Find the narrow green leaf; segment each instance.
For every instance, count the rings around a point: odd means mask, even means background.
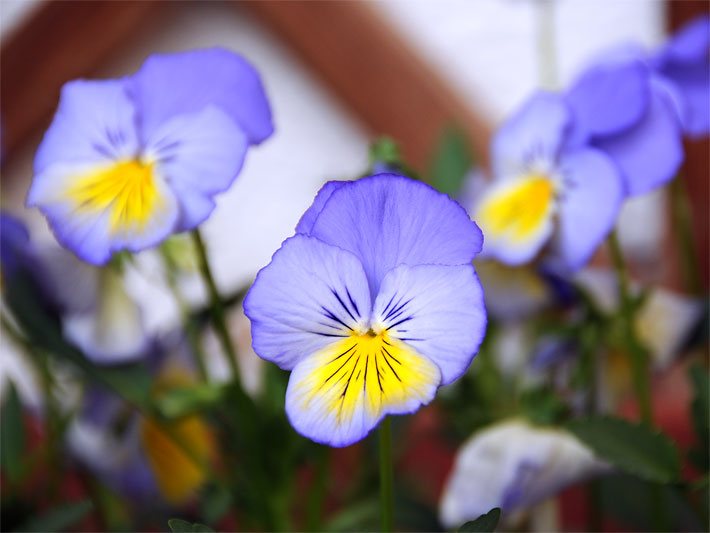
[[[500,508],[495,508],[477,518],[476,520],[465,523],[457,531],[463,533],[482,532],[494,532],[500,519],[501,512]]]
[[[454,197],[458,196],[461,190],[465,176],[475,163],[469,147],[469,142],[465,135],[455,128],[448,128],[443,134],[440,140],[430,167],[429,182],[440,191]]]
[[[678,480],[680,476],[680,463],[678,451],[671,440],[665,435],[643,424],[630,422],[622,419],[600,416],[574,420],[567,425],[568,429],[587,445],[601,458],[608,461],[623,470],[646,480],[664,483]]]
[[[214,533],[214,530],[202,524],[196,523],[191,523],[181,519],[174,518],[167,521],[170,528],[173,533],[207,533],[211,532]]]
[[[25,438],[21,400],[14,385],[11,380],[0,414],[0,466],[10,482],[15,482],[21,479],[23,471],[23,456],[25,448]]]
[[[40,516],[30,520],[20,527],[20,531],[36,532],[41,531],[60,531],[68,529],[75,525],[87,515],[92,508],[91,501],[86,500],[76,503],[66,504],[53,509]]]
[[[155,401],[158,410],[167,418],[176,418],[197,412],[205,408],[219,403],[223,397],[224,387],[220,385],[210,384],[200,384],[192,386],[176,388],[164,391]]]
[[[710,430],[710,380],[707,370],[704,370],[698,363],[691,367],[689,372],[694,392],[694,397],[692,403],[692,408],[693,422],[696,433],[700,441],[705,443],[708,441]]]

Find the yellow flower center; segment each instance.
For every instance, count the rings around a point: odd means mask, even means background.
[[[553,206],[554,195],[555,191],[553,182],[545,176],[531,175],[495,193],[488,198],[479,209],[476,219],[481,226],[485,234],[494,237],[506,236],[516,242],[524,241],[533,235],[547,219]]]
[[[69,198],[77,204],[79,210],[91,212],[110,210],[110,227],[112,232],[143,229],[162,202],[157,186],[153,163],[145,163],[135,160],[116,162],[109,167],[88,174],[77,179],[75,184],[68,191]]]

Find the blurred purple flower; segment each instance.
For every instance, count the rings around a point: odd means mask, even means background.
[[[398,175],[382,174],[350,182],[328,182],[298,223],[295,236],[285,241],[268,266],[260,271],[245,300],[244,309],[252,324],[253,347],[258,355],[292,372],[286,396],[286,413],[295,429],[312,440],[335,446],[347,446],[365,437],[386,415],[411,413],[432,400],[438,387],[453,382],[467,370],[483,337],[486,321],[482,291],[471,262],[481,248],[482,233],[458,204],[425,184]]]
[[[710,15],[705,14],[688,23],[682,28],[651,58],[651,62],[657,73],[672,84],[677,91],[680,98],[681,115],[684,133],[690,137],[698,137],[707,136],[710,131]]]
[[[227,50],[215,48],[168,55],[151,55],[136,74],[129,78],[96,81],[74,80],[63,87],[58,110],[37,152],[34,163],[35,176],[27,198],[27,206],[37,206],[47,218],[58,241],[89,263],[103,264],[118,250],[139,251],[157,244],[172,233],[192,229],[206,219],[214,208],[214,196],[228,189],[240,170],[248,147],[262,141],[272,133],[270,110],[257,72],[243,58]]]
[[[541,92],[536,94],[497,131],[492,144],[493,181],[478,197],[473,210],[473,218],[480,226],[485,236],[482,257],[490,257],[509,265],[520,265],[533,260],[548,243],[549,263],[557,269],[573,271],[584,266],[600,243],[614,226],[623,197],[622,184],[616,167],[611,159],[599,149],[579,143],[573,146],[566,142],[572,125],[572,114],[561,96]]]

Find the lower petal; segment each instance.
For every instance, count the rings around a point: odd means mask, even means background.
[[[292,425],[303,435],[315,441],[338,447],[349,445],[365,437],[385,415],[409,413],[432,400],[441,378],[438,367],[407,344],[385,334],[376,335],[365,333],[331,344],[297,364],[291,376],[286,396],[286,410]]]

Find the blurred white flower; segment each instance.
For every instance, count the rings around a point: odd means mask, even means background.
[[[445,485],[439,508],[441,522],[446,527],[452,528],[474,519],[496,507],[500,507],[506,515],[529,508],[545,500],[571,484],[584,480],[609,468],[605,463],[595,458],[591,451],[571,434],[563,430],[534,427],[521,420],[509,420],[480,431],[472,436],[458,451],[452,471]]]

